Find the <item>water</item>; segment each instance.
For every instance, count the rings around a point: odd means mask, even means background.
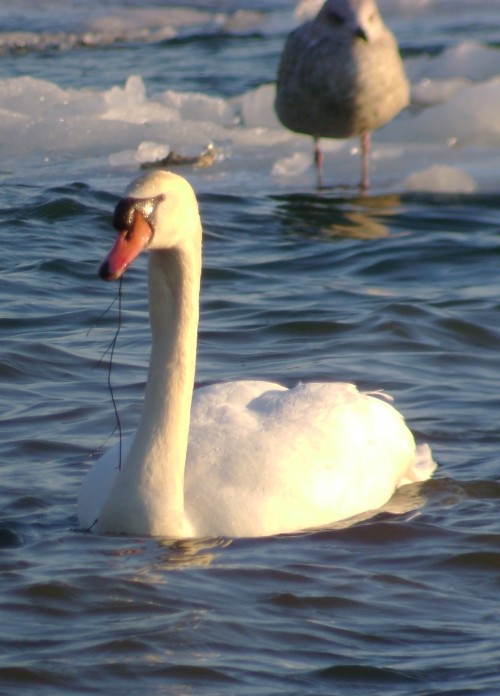
[[[44,2],[1,2],[0,98],[2,272],[0,558],[0,694],[349,694],[432,695],[497,694],[500,685],[498,412],[500,315],[498,177],[500,165],[498,0],[380,1],[381,9],[399,38],[413,87],[414,105],[375,137],[371,195],[360,199],[355,188],[360,160],[355,141],[328,144],[325,178],[341,186],[316,194],[308,140],[279,129],[272,114],[272,83],[282,41],[294,23],[292,2],[193,2],[172,16],[173,3]],[[199,194],[206,235],[197,381],[254,377],[291,384],[300,379],[343,380],[392,393],[419,441],[429,441],[440,467],[433,481],[404,490],[377,516],[328,530],[255,540],[208,539],[189,542],[100,537],[79,532],[75,512],[78,485],[100,449],[116,440],[115,419],[107,385],[107,350],[117,325],[115,298],[116,287],[99,282],[95,268],[112,241],[110,215],[117,197],[144,161],[173,150],[192,155],[211,143],[216,145],[219,160],[207,170],[182,169]],[[143,259],[124,279],[122,325],[111,378],[125,431],[135,429],[149,355]]]

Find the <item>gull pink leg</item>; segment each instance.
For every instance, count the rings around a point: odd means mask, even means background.
[[[369,187],[369,165],[371,145],[371,132],[366,132],[361,135],[361,145],[362,167],[361,187],[362,191],[367,191]]]
[[[314,161],[316,170],[317,182],[317,189],[322,189],[322,176],[323,154],[320,149],[319,142],[319,138],[314,137]]]

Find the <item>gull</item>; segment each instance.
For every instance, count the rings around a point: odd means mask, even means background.
[[[303,24],[290,33],[286,41],[278,70],[275,109],[278,117],[284,126],[295,132],[312,135],[314,143],[314,158],[318,188],[322,188],[322,172],[323,156],[319,143],[320,138],[343,138],[360,137],[362,160],[361,188],[365,191],[369,188],[369,160],[372,132],[392,120],[409,102],[409,86],[395,37],[385,25],[374,0],[327,0],[314,19]]]

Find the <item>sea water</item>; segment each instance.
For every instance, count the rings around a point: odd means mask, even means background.
[[[497,694],[500,686],[499,428],[500,219],[498,195],[500,167],[500,2],[494,0],[379,0],[381,12],[398,39],[412,88],[411,106],[374,135],[370,193],[359,196],[359,142],[324,140],[326,191],[315,192],[310,139],[288,132],[278,124],[272,108],[276,69],[287,32],[312,13],[318,2],[171,2],[19,0],[0,3],[1,352],[2,402],[0,437],[0,694],[409,694]],[[174,153],[193,158],[210,146],[215,154],[211,167],[179,167],[198,193],[204,226],[204,256],[197,382],[258,377],[290,385],[302,380],[340,380],[391,393],[419,442],[429,442],[439,467],[432,481],[403,489],[382,511],[332,528],[263,539],[206,539],[191,541],[102,537],[79,531],[75,510],[80,481],[101,451],[117,440],[116,418],[108,386],[111,381],[124,433],[133,432],[140,412],[149,349],[144,258],[128,272],[123,285],[121,327],[109,372],[109,348],[118,327],[116,286],[101,283],[95,270],[112,242],[111,214],[121,192],[143,165]]]

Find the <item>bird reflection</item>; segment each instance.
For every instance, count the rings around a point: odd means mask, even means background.
[[[370,240],[388,237],[390,233],[390,226],[386,221],[396,215],[401,201],[399,195],[393,194],[366,197],[346,198],[321,197],[305,194],[295,194],[276,197],[278,204],[276,212],[286,226],[287,231],[293,234],[311,238],[329,239],[350,238],[364,240]]]
[[[137,572],[138,576],[147,574],[150,580],[154,575],[156,582],[165,582],[164,572],[188,568],[200,568],[209,567],[217,557],[218,551],[225,548],[231,544],[233,540],[226,538],[185,539],[180,540],[164,538],[146,538],[139,540],[133,540],[123,537],[123,546],[113,548],[110,555],[113,559],[132,559],[140,565]]]

